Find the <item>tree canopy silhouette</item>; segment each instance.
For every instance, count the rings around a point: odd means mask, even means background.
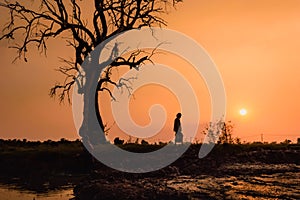
[[[27,55],[31,47],[34,46],[42,53],[46,53],[47,49],[47,40],[50,38],[55,38],[59,37],[65,40],[69,46],[73,47],[74,51],[74,58],[70,60],[62,58],[66,65],[57,69],[65,75],[65,79],[62,83],[54,85],[50,90],[50,97],[58,96],[60,101],[67,99],[70,103],[70,92],[75,82],[76,76],[80,66],[93,49],[103,41],[128,30],[146,27],[163,26],[167,24],[162,15],[169,12],[169,10],[183,0],[95,0],[91,1],[73,0],[58,0],[16,1],[4,0],[0,3],[0,7],[7,9],[9,13],[8,23],[4,26],[0,40],[10,40],[13,48],[17,49],[17,55],[16,59],[23,59],[26,63],[28,59]],[[98,91],[106,91],[113,97],[109,86],[128,86],[125,80],[117,80],[124,82],[121,84],[112,79],[112,69],[121,66],[127,66],[131,69],[136,69],[143,65],[146,61],[151,61],[151,55],[147,55],[142,51],[138,49],[126,57],[117,57],[104,71],[98,83],[96,95],[98,98]],[[98,110],[97,119],[102,129],[105,129],[101,116]],[[97,103],[96,107],[99,108]]]

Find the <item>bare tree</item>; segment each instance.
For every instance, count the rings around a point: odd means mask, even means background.
[[[208,135],[209,141],[209,142],[213,143],[224,144],[231,144],[235,142],[235,139],[237,143],[241,142],[239,138],[233,139],[232,134],[234,126],[231,121],[228,121],[226,122],[222,120],[218,120],[217,122],[209,122],[209,123],[204,129],[203,134]]]
[[[229,122],[219,122],[218,126],[220,130],[220,134],[221,133],[219,137],[218,143],[221,144],[233,144],[234,142],[234,138],[232,137],[233,131],[234,126],[231,121],[227,121]]]
[[[7,9],[9,13],[9,20],[3,30],[0,40],[6,39],[12,41],[13,46],[17,51],[17,55],[16,59],[22,59],[27,62],[27,53],[31,46],[35,46],[42,53],[46,53],[47,49],[47,39],[60,37],[66,40],[68,46],[73,47],[75,55],[73,60],[62,59],[67,65],[58,69],[58,70],[65,75],[65,80],[60,84],[56,84],[50,89],[50,97],[58,96],[60,101],[67,99],[70,103],[70,92],[76,80],[76,75],[79,71],[79,67],[82,65],[84,60],[97,45],[106,40],[120,33],[133,29],[145,27],[162,26],[166,25],[166,21],[163,18],[162,14],[168,13],[169,9],[177,5],[181,0],[99,0],[87,1],[92,5],[88,15],[84,15],[83,5],[88,3],[86,1],[78,0],[42,0],[34,1],[25,0],[21,2],[17,1],[4,0],[0,3],[0,7]],[[151,61],[151,55],[146,55],[144,51],[137,50],[127,57],[118,57],[108,66],[100,77],[97,87],[95,98],[98,99],[98,92],[105,91],[109,93],[113,99],[110,86],[115,86],[128,87],[126,80],[111,80],[113,69],[126,65],[131,69],[137,69],[147,61]],[[97,99],[95,107],[97,111],[96,116],[102,131],[105,127],[101,117]],[[101,142],[105,141],[105,136],[100,134],[97,140]],[[15,37],[21,38],[21,42],[17,44]],[[85,129],[85,124],[90,122],[84,122],[81,128]],[[85,107],[85,113],[89,112],[88,107]],[[84,138],[86,135],[80,135]],[[69,37],[62,37],[67,35]]]

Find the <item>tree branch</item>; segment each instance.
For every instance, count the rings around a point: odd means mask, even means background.
[[[50,91],[50,96],[58,95],[61,102],[66,96],[69,101],[69,90],[73,87],[75,75],[79,72],[78,67],[82,64],[84,59],[95,47],[106,39],[128,30],[144,27],[161,26],[166,25],[166,21],[160,15],[168,12],[168,7],[174,7],[182,0],[94,0],[94,10],[91,10],[91,16],[83,19],[82,10],[82,2],[77,0],[37,0],[41,3],[39,7],[28,8],[23,4],[16,1],[11,1],[5,0],[0,3],[0,8],[7,9],[10,18],[8,22],[4,27],[0,36],[0,40],[11,40],[14,44],[9,47],[17,49],[17,56],[15,59],[23,59],[27,63],[27,53],[32,45],[36,47],[40,53],[47,53],[47,40],[50,38],[56,38],[63,34],[71,36],[65,40],[68,46],[73,47],[75,55],[75,62],[64,61],[67,65],[58,69],[59,72],[65,75],[65,79],[62,84],[55,84]],[[101,84],[105,83],[117,86],[125,83],[123,79],[116,82],[111,81],[112,69],[124,65],[128,66],[129,68],[138,70],[147,60],[151,62],[151,57],[154,53],[150,55],[143,55],[145,52],[138,50],[127,58],[120,56],[109,66],[106,76],[102,81]],[[88,26],[88,20],[92,21],[92,25]],[[20,43],[16,42],[15,37],[18,37]],[[100,91],[107,91],[107,89],[103,89],[99,87]]]

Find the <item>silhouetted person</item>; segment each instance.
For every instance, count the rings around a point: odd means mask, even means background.
[[[180,119],[182,115],[183,114],[179,113],[176,115],[176,119],[174,121],[174,127],[173,129],[175,133],[175,144],[178,143],[182,143],[183,145],[183,137],[181,125]]]
[[[118,138],[117,136],[114,140],[114,144],[117,145],[122,145],[124,142],[124,140],[120,140],[119,136]]]

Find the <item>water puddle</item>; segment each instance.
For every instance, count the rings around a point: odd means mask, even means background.
[[[12,186],[4,185],[0,185],[0,199],[3,200],[52,200],[68,200],[74,197],[73,192],[73,188],[68,187],[60,189],[61,190],[50,191],[46,193],[38,193],[31,191],[20,189],[16,187]]]
[[[194,177],[188,176],[182,176],[166,181],[167,186],[174,189],[191,195],[191,200],[199,194],[205,194],[205,195],[215,199],[271,199],[300,199],[300,170],[299,166],[290,166],[291,171],[279,172],[271,174],[252,174],[226,175],[219,177],[217,177],[206,175]],[[255,165],[251,166],[247,165],[243,166],[239,165],[237,166],[230,166],[229,168],[237,170],[243,168],[254,171],[258,169],[262,171],[271,169],[273,170],[277,169],[288,168],[288,166],[276,165],[257,166]]]

